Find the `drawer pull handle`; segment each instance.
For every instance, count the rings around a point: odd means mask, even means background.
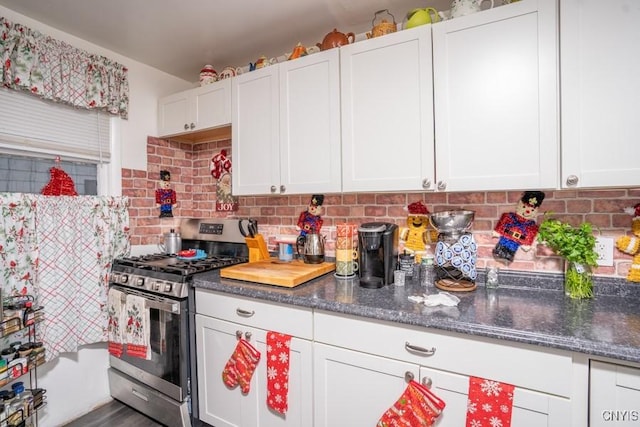
[[[404,377],[404,378],[407,383],[413,381],[415,377],[413,373],[409,371],[406,371]]]
[[[252,334],[250,331],[246,331],[248,332],[245,332],[245,338],[248,342],[251,338]]]
[[[427,388],[431,388],[432,384],[432,379],[429,377],[424,377],[421,382],[423,386],[424,386]]]
[[[238,308],[237,307],[236,312],[239,316],[246,317],[252,317],[255,313],[255,311],[249,311]]]
[[[431,356],[435,354],[436,350],[434,346],[430,349],[425,349],[427,348],[412,345],[408,342],[406,342],[405,345],[405,349],[410,352],[421,353],[427,356]]]
[[[142,400],[146,402],[148,402],[148,397],[142,393],[133,388],[132,387],[131,391],[133,395]]]
[[[242,332],[241,330],[237,330],[236,333],[236,337],[239,341],[242,337]]]

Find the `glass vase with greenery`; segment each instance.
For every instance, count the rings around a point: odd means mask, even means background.
[[[539,227],[538,241],[546,245],[557,254],[563,257],[567,263],[565,275],[565,293],[572,298],[593,298],[593,278],[592,269],[597,266],[598,257],[595,248],[596,241],[591,223],[584,222],[577,227],[550,217],[545,213],[545,217]]]

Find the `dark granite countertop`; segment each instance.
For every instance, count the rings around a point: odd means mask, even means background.
[[[424,287],[409,283],[405,287],[389,286],[378,289],[367,289],[359,286],[357,280],[337,280],[332,273],[293,288],[286,288],[221,278],[217,271],[197,274],[194,279],[194,287],[217,291],[233,295],[392,322],[561,349],[597,356],[640,363],[640,285],[621,281],[596,277],[596,298],[589,300],[576,300],[566,297],[562,289],[562,276],[557,274],[531,274],[513,273],[501,274],[499,289],[487,289],[481,285],[474,291],[454,294],[461,300],[457,307],[430,307],[408,300],[409,295],[422,295]],[[438,289],[432,286],[426,290],[430,293],[438,293]],[[483,283],[482,273],[477,283]]]

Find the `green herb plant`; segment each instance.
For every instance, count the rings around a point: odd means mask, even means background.
[[[544,219],[540,225],[537,236],[539,242],[543,243],[568,262],[568,266],[565,276],[565,291],[571,298],[593,298],[593,291],[592,268],[597,266],[598,255],[595,250],[596,241],[591,223],[583,222],[579,227],[574,227],[557,219],[552,218],[546,212]]]

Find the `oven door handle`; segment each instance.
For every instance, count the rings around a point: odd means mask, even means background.
[[[123,304],[126,303],[126,295],[135,295],[144,298],[145,302],[145,308],[151,308],[170,313],[176,314],[180,314],[181,311],[179,302],[171,299],[163,298],[129,289],[124,288],[120,286],[114,286],[114,288],[123,292],[122,299]]]
[[[145,302],[145,307],[152,309],[157,309],[161,311],[176,314],[180,314],[180,307],[179,303],[175,302],[164,302],[146,299]]]

